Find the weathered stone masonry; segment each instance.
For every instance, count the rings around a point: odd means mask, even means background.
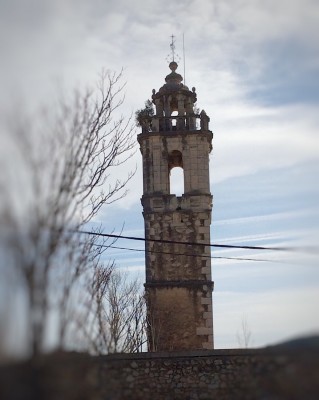
[[[169,353],[124,354],[96,357],[78,354],[63,354],[44,357],[33,363],[0,367],[0,398],[4,400],[32,400],[36,399],[51,400],[203,400],[226,400],[317,400],[319,396],[319,356],[318,347],[306,349],[223,350]]]
[[[183,77],[175,72],[177,64],[173,61],[170,66],[172,72],[166,77],[166,83],[157,93],[153,90],[153,101],[156,107],[156,114],[151,118],[145,119],[141,133],[138,138],[143,159],[143,193],[142,200],[146,242],[146,290],[147,294],[149,351],[213,349],[212,289],[213,285],[211,274],[210,247],[203,244],[210,243],[210,231],[212,200],[209,181],[209,155],[212,149],[212,133],[208,128],[209,118],[203,110],[200,114],[194,114],[194,103],[196,99],[195,87],[191,91],[181,83]],[[184,194],[179,197],[170,191],[170,172],[173,167],[182,167],[184,172]],[[189,245],[175,242],[191,243]]]

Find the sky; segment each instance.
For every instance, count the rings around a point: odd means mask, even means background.
[[[210,129],[214,132],[213,149],[210,161],[211,191],[214,197],[211,236],[212,243],[227,244],[290,247],[295,250],[287,252],[212,249],[212,257],[251,258],[264,261],[248,261],[218,258],[212,258],[212,271],[215,288],[213,297],[215,348],[237,347],[242,321],[246,320],[252,335],[251,345],[258,347],[273,344],[301,335],[319,333],[319,277],[318,254],[319,190],[317,179],[319,167],[319,3],[315,0],[222,0],[157,1],[153,0],[130,1],[126,0],[74,0],[36,1],[0,0],[0,50],[1,54],[0,95],[0,111],[2,117],[18,111],[16,105],[21,104],[33,111],[56,96],[57,86],[69,89],[94,85],[100,70],[124,71],[125,99],[121,112],[127,116],[142,107],[154,89],[159,90],[169,72],[167,58],[170,53],[170,35],[176,36],[176,51],[180,58],[178,72],[183,75],[186,86],[197,88],[198,106],[210,116]],[[142,160],[138,150],[126,166],[127,171],[137,168],[137,172],[128,187],[130,191],[126,198],[101,210],[96,222],[103,224],[105,232],[120,231],[124,223],[123,235],[144,237],[143,220],[140,199],[142,192]],[[107,255],[117,260],[118,267],[144,279],[144,253],[112,249]],[[137,242],[120,240],[118,246],[143,250],[143,245]],[[185,46],[185,65],[183,65],[183,33]],[[120,170],[116,174],[121,177],[126,171]]]

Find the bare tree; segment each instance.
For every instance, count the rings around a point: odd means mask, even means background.
[[[146,290],[145,298],[147,306],[146,321],[147,338],[148,346],[148,350],[155,353],[158,349],[158,345],[161,339],[162,333],[165,328],[159,314],[155,304],[154,305],[154,300]]]
[[[252,333],[249,326],[247,318],[245,315],[243,315],[241,321],[241,327],[239,331],[237,332],[236,336],[238,344],[240,347],[247,348],[252,344]]]
[[[104,239],[102,242],[99,236],[100,229],[96,229],[91,232],[98,234],[89,236],[84,239],[80,237],[69,244],[67,250],[68,256],[58,274],[55,272],[55,280],[60,289],[56,298],[56,307],[58,311],[58,320],[59,324],[58,339],[58,347],[61,349],[71,344],[68,336],[73,338],[75,325],[75,316],[79,317],[79,314],[83,314],[84,307],[91,299],[87,297],[91,295],[88,291],[88,282],[92,281],[98,271],[103,270],[104,274],[105,280],[109,280],[114,268],[114,261],[102,262],[101,258],[106,250],[114,241],[108,244]],[[82,348],[87,349],[90,347],[87,342],[82,343]],[[81,247],[78,248],[79,241],[81,241]],[[69,264],[64,264],[69,261]]]
[[[135,352],[141,352],[146,341],[145,318],[145,303],[143,294],[140,290],[140,282],[136,279],[130,280],[126,273],[115,271],[110,276],[106,276],[104,269],[96,270],[96,274],[92,287],[92,299],[94,300],[95,308],[94,315],[96,316],[97,322],[95,329],[95,336],[92,341],[95,345],[95,352],[100,353]],[[89,325],[86,324],[86,330]]]
[[[11,251],[15,267],[21,279],[21,285],[28,299],[28,329],[33,355],[38,354],[43,348],[48,327],[49,310],[54,306],[60,318],[59,341],[63,345],[69,319],[66,314],[69,309],[68,303],[79,284],[83,285],[84,276],[88,279],[94,275],[96,271],[102,268],[101,259],[105,244],[77,233],[91,222],[103,205],[113,202],[126,195],[126,185],[134,173],[129,173],[121,179],[114,178],[119,166],[132,156],[134,148],[133,128],[129,120],[120,115],[114,120],[123,101],[122,93],[121,74],[103,73],[95,91],[75,92],[70,100],[60,100],[54,111],[41,112],[32,119],[16,121],[9,132],[18,150],[16,154],[19,169],[18,192],[10,191],[6,187],[6,196],[2,200],[1,216],[6,226],[6,251]],[[112,267],[107,268],[109,275]],[[23,202],[20,196],[23,190]]]

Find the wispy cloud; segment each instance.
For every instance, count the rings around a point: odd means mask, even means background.
[[[256,215],[244,217],[231,218],[227,219],[219,220],[214,221],[214,225],[218,226],[219,225],[248,224],[255,223],[263,221],[275,221],[287,219],[298,218],[308,216],[313,216],[315,212],[318,216],[318,208],[313,208],[311,209],[297,210],[290,212],[268,213],[265,215]],[[278,232],[274,233],[269,233],[269,235],[278,235]]]
[[[215,305],[214,321],[215,343],[217,348],[238,347],[236,339],[236,334],[240,328],[243,315],[247,316],[248,324],[253,336],[253,346],[260,346],[274,344],[298,336],[319,332],[319,319],[312,316],[317,315],[316,309],[319,296],[318,288],[309,286],[296,288],[292,291],[286,290],[261,291],[252,293],[236,293],[235,291],[222,293],[214,293]]]

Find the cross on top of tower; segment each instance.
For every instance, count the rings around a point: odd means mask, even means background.
[[[174,60],[175,54],[175,37],[172,33],[171,37],[172,41],[171,40],[170,46],[172,54],[172,61],[176,61]]]
[[[171,40],[170,46],[171,52],[171,54],[168,54],[166,58],[166,60],[170,63],[175,63],[177,58],[177,61],[181,60],[180,59],[179,55],[175,52],[176,47],[175,46],[175,36],[173,34],[170,36]]]

